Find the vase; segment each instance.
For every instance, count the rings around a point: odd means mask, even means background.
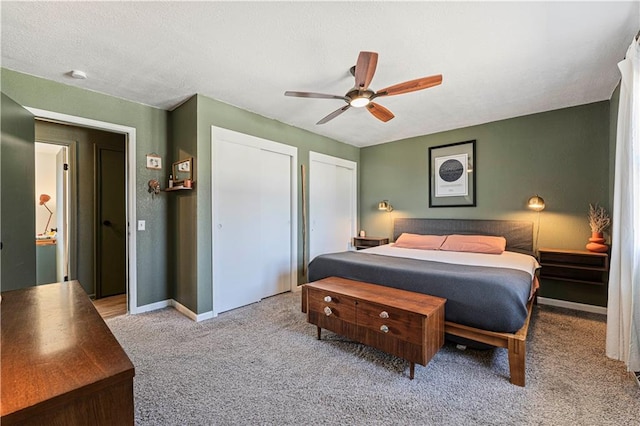
[[[608,251],[608,246],[604,244],[605,240],[602,232],[592,232],[592,236],[588,239],[589,243],[586,246],[587,250],[594,252],[598,252],[600,253]]]

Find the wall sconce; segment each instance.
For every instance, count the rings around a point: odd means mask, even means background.
[[[529,198],[527,204],[529,209],[539,212],[545,209],[545,204],[544,199],[537,195],[536,195]]]
[[[537,253],[538,245],[538,240],[540,228],[540,213],[545,207],[545,203],[543,198],[538,195],[534,195],[528,199],[527,204],[528,208],[537,212],[537,228],[535,237],[534,242],[534,253]]]
[[[49,224],[52,217],[53,213],[48,207],[45,203],[51,200],[51,197],[47,194],[41,194],[39,198],[39,205],[43,205],[47,210],[50,214],[44,230],[42,235],[46,235]]]
[[[393,211],[393,207],[389,202],[388,200],[384,200],[380,202],[379,201],[378,208],[379,210],[384,211],[390,212]]]
[[[389,202],[388,200],[384,200],[378,203],[378,210],[383,211],[385,211],[389,213],[389,229],[390,229],[389,233],[390,237],[389,241],[391,241],[393,237],[392,232],[393,225],[391,212],[393,211],[393,207]]]

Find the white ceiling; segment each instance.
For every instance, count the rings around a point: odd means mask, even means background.
[[[617,65],[640,27],[640,2],[511,2],[249,2],[1,2],[2,67],[169,110],[196,93],[356,146],[366,146],[529,114],[609,99],[619,79]],[[284,97],[286,89],[344,95],[355,83],[349,72],[361,50],[379,52],[378,67],[370,87],[375,90],[404,81],[435,74],[443,74],[443,85],[421,91],[377,99],[397,116],[386,124],[377,120],[364,109],[352,108],[323,126],[314,124],[322,117],[346,104],[340,100]],[[68,74],[73,68],[87,72],[88,80],[73,80]]]

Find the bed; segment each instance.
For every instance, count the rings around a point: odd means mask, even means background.
[[[319,255],[308,265],[309,281],[316,281],[329,276],[335,276],[408,290],[446,298],[445,313],[445,331],[449,339],[464,343],[471,342],[508,349],[511,383],[525,386],[525,367],[526,339],[537,283],[535,272],[539,266],[533,255],[533,222],[513,221],[449,219],[402,219],[394,220],[394,241],[402,234],[439,235],[477,235],[505,237],[506,250],[500,254],[486,254],[393,247],[393,244],[363,250]]]

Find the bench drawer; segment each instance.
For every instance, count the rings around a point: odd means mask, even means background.
[[[419,314],[372,303],[359,301],[358,306],[358,326],[365,327],[371,330],[409,342],[419,344],[423,343],[424,329],[424,316]]]
[[[323,316],[340,319],[339,320],[355,324],[356,322],[356,304],[355,300],[347,296],[334,292],[312,288],[309,288],[307,297],[308,303],[308,308],[309,312],[315,312]]]

